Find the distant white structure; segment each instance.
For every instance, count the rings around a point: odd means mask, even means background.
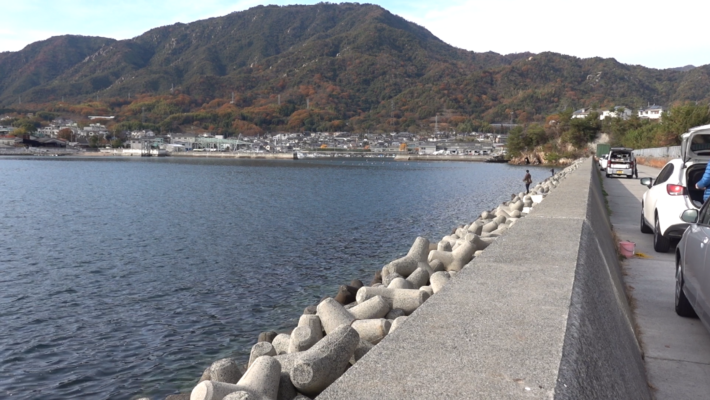
[[[88,119],[92,120],[103,119],[111,120],[115,118],[115,116],[88,116]]]
[[[150,138],[155,137],[155,133],[153,131],[149,130],[141,130],[139,131],[132,131],[130,135],[132,139],[133,138],[137,138],[135,139],[142,138]]]
[[[662,118],[663,107],[658,105],[651,105],[646,108],[638,110],[638,114],[639,118],[658,120]]]
[[[621,106],[616,106],[609,110],[604,110],[600,116],[600,120],[603,120],[608,117],[613,118],[620,118],[624,120],[628,120],[632,116],[632,112],[629,108]]]
[[[571,118],[585,118],[591,113],[592,109],[590,108],[584,108],[574,111]]]

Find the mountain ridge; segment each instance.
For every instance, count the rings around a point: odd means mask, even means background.
[[[9,106],[22,97],[24,102],[50,103],[65,99],[78,104],[92,98],[107,99],[178,94],[189,96],[194,102],[179,111],[188,113],[213,100],[230,98],[234,92],[236,108],[260,107],[282,101],[295,111],[307,109],[321,110],[328,120],[365,119],[375,126],[403,129],[410,127],[426,128],[427,120],[440,113],[462,115],[473,121],[493,122],[512,118],[520,122],[542,121],[547,114],[570,107],[625,105],[636,109],[650,102],[665,104],[687,101],[707,101],[710,90],[710,66],[661,70],[622,64],[613,59],[591,58],[585,59],[548,52],[501,55],[495,52],[477,53],[450,46],[425,29],[376,5],[348,3],[319,5],[263,6],[187,24],[180,23],[154,28],[134,38],[125,40],[65,35],[34,43],[19,52],[0,53],[0,105]],[[169,117],[169,113],[149,116],[157,122]],[[271,130],[279,125],[260,124],[260,129]]]

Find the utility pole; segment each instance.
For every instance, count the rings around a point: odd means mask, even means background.
[[[308,97],[307,99],[307,108],[309,111],[310,107],[310,103]]]
[[[279,93],[278,98],[278,106],[282,105],[281,104],[281,96]]]
[[[141,114],[142,120],[142,124],[144,124],[145,120],[145,107],[142,107],[142,116]]]
[[[231,99],[230,104],[234,104],[235,100],[234,92],[231,92]]]

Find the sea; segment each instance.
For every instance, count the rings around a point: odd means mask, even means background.
[[[143,396],[157,399],[193,389],[204,369],[217,359],[232,356],[245,363],[260,331],[287,331],[295,326],[304,308],[337,293],[338,286],[359,278],[368,285],[381,266],[405,254],[418,235],[436,241],[524,189],[523,178],[526,167],[468,162],[401,162],[386,158],[362,158],[283,160],[248,160],[201,158],[119,158],[17,157],[0,160],[0,399],[135,399]],[[535,183],[549,177],[549,169],[529,167]]]

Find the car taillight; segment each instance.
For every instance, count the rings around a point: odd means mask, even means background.
[[[669,195],[674,196],[686,195],[687,193],[686,188],[680,185],[667,184],[667,191]]]

